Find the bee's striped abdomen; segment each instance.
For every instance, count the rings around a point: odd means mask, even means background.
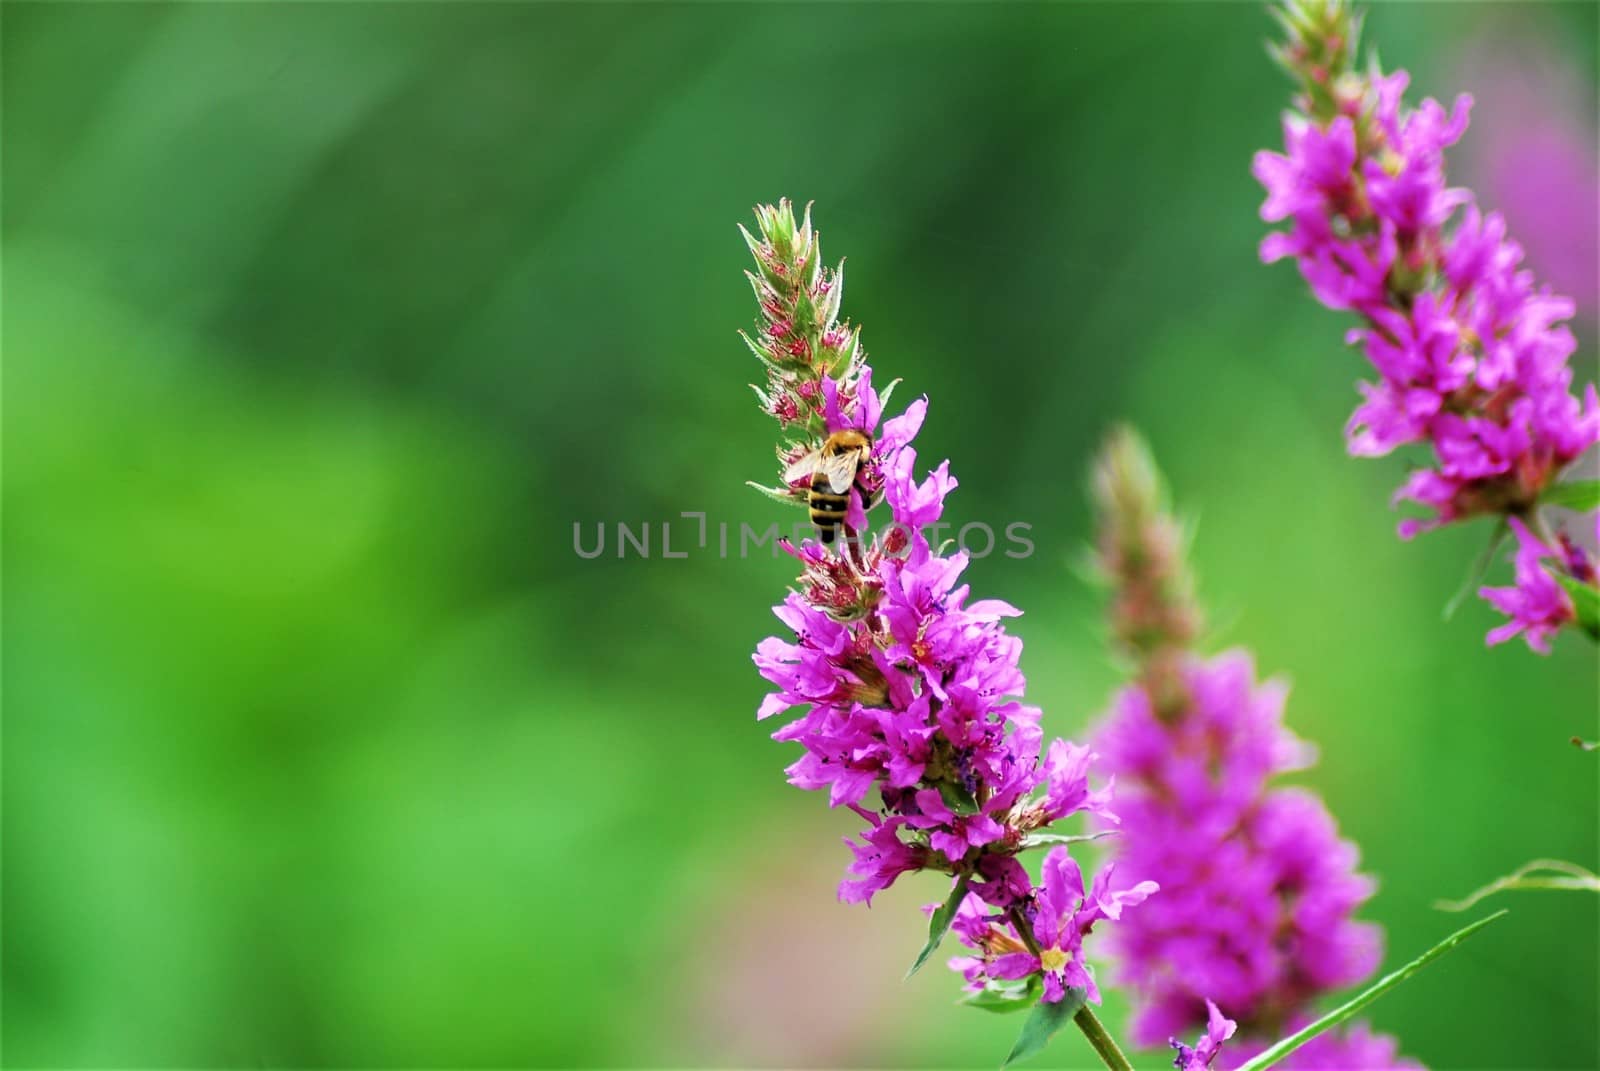
[[[832,433],[816,452],[816,466],[809,484],[808,502],[811,521],[817,527],[822,543],[831,543],[849,507],[851,489],[855,486],[860,467],[870,454],[872,439],[860,430],[848,428]],[[844,494],[834,490],[843,487]]]
[[[822,472],[813,476],[809,496],[810,521],[818,528],[822,543],[831,543],[835,537],[837,526],[843,521],[848,505],[848,495],[835,494],[829,489],[827,477]]]

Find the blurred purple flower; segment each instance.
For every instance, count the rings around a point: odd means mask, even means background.
[[[1422,1064],[1398,1055],[1398,1044],[1394,1038],[1373,1033],[1366,1023],[1357,1023],[1346,1028],[1330,1030],[1319,1035],[1274,1066],[1288,1071],[1425,1071]],[[1265,1050],[1270,1042],[1259,1040],[1240,1040],[1228,1046],[1221,1063],[1221,1071],[1236,1069]],[[1286,1028],[1286,1033],[1302,1029],[1310,1020],[1304,1016],[1291,1019]]]
[[[1592,325],[1600,311],[1600,173],[1592,93],[1558,37],[1558,30],[1541,22],[1541,14],[1534,9],[1510,19],[1487,17],[1452,66],[1462,79],[1471,78],[1476,102],[1473,138],[1463,144],[1462,172],[1516,228],[1531,264],[1560,291],[1578,296],[1578,315]]]
[[[1143,686],[1123,690],[1096,736],[1104,767],[1117,775],[1121,835],[1114,844],[1115,859],[1132,879],[1157,878],[1165,891],[1112,934],[1123,976],[1142,997],[1132,1030],[1138,1042],[1153,1045],[1188,1028],[1204,1011],[1207,997],[1218,1001],[1249,1027],[1365,977],[1378,965],[1382,945],[1378,929],[1350,917],[1374,890],[1371,880],[1356,873],[1357,850],[1343,839],[1319,798],[1301,790],[1268,787],[1269,777],[1306,766],[1312,753],[1280,724],[1286,689],[1275,681],[1256,685],[1251,658],[1241,651],[1208,660],[1190,657],[1179,670],[1190,705],[1158,717]]]
[[[1135,995],[1134,1041],[1153,1046],[1205,1023],[1207,1035],[1192,1049],[1178,1043],[1180,1071],[1205,1068],[1235,1024],[1216,1009],[1225,1007],[1244,1033],[1276,1039],[1285,1020],[1305,1013],[1320,996],[1368,977],[1381,959],[1381,930],[1352,917],[1375,889],[1371,879],[1357,872],[1358,855],[1317,796],[1303,789],[1274,786],[1275,777],[1310,766],[1316,753],[1282,724],[1287,688],[1277,681],[1258,682],[1252,656],[1236,649],[1207,659],[1195,654],[1200,614],[1161,481],[1148,450],[1132,431],[1113,432],[1095,465],[1098,565],[1110,584],[1112,630],[1135,663],[1133,682],[1118,693],[1093,735],[1103,768],[1116,775],[1119,836],[1110,844],[1114,860],[1129,879],[1159,879],[1163,891],[1110,934],[1122,977]],[[1359,1067],[1377,1071],[1386,1064],[1323,1064],[1325,1070]]]

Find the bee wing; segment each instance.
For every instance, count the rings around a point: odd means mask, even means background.
[[[821,457],[821,452],[819,448],[801,457],[790,465],[785,471],[782,478],[785,484],[792,484],[799,480],[811,477],[817,470]]]
[[[853,484],[861,459],[861,452],[856,449],[822,458],[817,467],[818,474],[826,477],[829,488],[834,494],[844,494]]]

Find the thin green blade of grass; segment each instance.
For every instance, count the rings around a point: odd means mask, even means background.
[[[1560,890],[1600,892],[1600,877],[1580,866],[1562,860],[1536,859],[1474,891],[1459,901],[1437,900],[1434,905],[1437,910],[1456,912],[1466,911],[1485,898],[1500,891],[1531,890]]]
[[[1323,1032],[1346,1021],[1386,992],[1404,982],[1418,971],[1480,930],[1509,913],[1503,909],[1453,933],[1404,966],[1387,975],[1359,994],[1306,1027],[1283,1039],[1240,1067],[1237,1071],[1263,1071],[1282,1060]]]

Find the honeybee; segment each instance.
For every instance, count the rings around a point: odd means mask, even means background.
[[[822,543],[831,543],[847,511],[850,491],[863,464],[871,454],[872,440],[866,433],[853,429],[844,429],[830,435],[820,447],[794,462],[784,473],[784,480],[788,485],[810,476],[808,502],[811,521],[818,529]]]

